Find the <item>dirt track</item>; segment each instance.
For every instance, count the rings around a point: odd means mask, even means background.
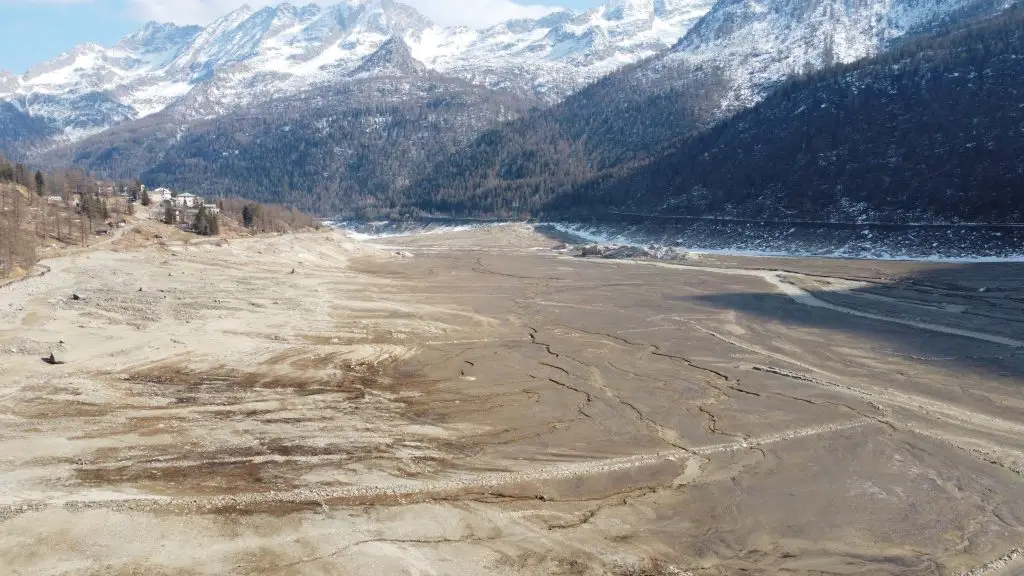
[[[550,250],[552,242],[523,227],[505,227],[356,244],[335,233],[142,247],[113,245],[46,263],[50,273],[0,288],[0,558],[5,573],[38,574],[776,574],[1019,574],[1024,543],[1024,265],[929,265],[925,264],[706,257],[683,266],[570,258]],[[63,346],[69,363],[50,367],[40,357]]]

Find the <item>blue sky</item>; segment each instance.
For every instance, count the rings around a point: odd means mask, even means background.
[[[89,42],[110,46],[148,20],[173,21],[180,23],[203,23],[242,4],[246,0],[0,0],[0,69],[20,74],[32,65],[52,58],[78,44]],[[531,14],[541,7],[524,7],[507,0],[405,0],[439,23],[476,25],[515,16]],[[532,0],[531,4],[557,5],[575,9],[584,9],[604,3],[600,0]],[[249,0],[251,6],[279,2],[275,0]],[[304,0],[292,0],[292,4],[305,4]]]

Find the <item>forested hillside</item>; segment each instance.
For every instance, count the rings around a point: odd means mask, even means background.
[[[377,58],[370,58],[347,83],[322,87],[178,129],[165,114],[96,135],[76,147],[71,158],[51,156],[97,172],[117,176],[139,174],[150,186],[165,186],[214,197],[235,196],[284,203],[325,215],[344,210],[376,211],[379,202],[386,202],[410,182],[411,178],[491,125],[524,114],[530,103],[518,97],[426,71],[408,55],[408,49],[399,41],[383,45]]]
[[[670,143],[704,125],[718,107],[726,81],[717,71],[680,69],[671,76],[651,80],[635,73],[635,67],[630,67],[605,78],[554,107],[525,117],[487,132],[438,162],[388,206],[395,210],[410,202],[429,212],[457,215],[514,215],[520,213],[537,214],[548,200],[573,185],[612,167],[632,164],[658,154]],[[652,90],[654,82],[671,88]]]
[[[988,21],[1008,0],[866,0],[851,5],[840,0],[790,0],[766,4],[720,0],[709,7],[696,1],[703,15],[674,47],[613,73],[552,106],[522,90],[503,93],[475,75],[470,81],[423,64],[400,34],[391,36],[357,59],[318,69],[323,79],[300,90],[272,91],[232,112],[219,93],[233,83],[242,63],[217,71],[159,111],[36,158],[47,165],[73,165],[106,177],[140,176],[149,186],[166,186],[212,197],[237,196],[287,204],[319,214],[363,218],[422,216],[603,216],[624,212],[748,218],[903,221],[962,219],[1012,221],[1022,216],[1017,200],[1021,174],[1020,14],[1016,9]],[[7,131],[29,133],[46,127],[25,124],[27,116]],[[257,74],[246,86],[262,94]],[[285,7],[259,17],[291,14]]]
[[[603,79],[552,108],[489,132],[440,162],[408,189],[405,199],[428,211],[451,215],[515,215],[526,212],[535,215],[549,209],[548,202],[570,189],[585,188],[582,183],[610,172],[623,174],[679,146],[683,140],[760,101],[788,79],[901,45],[905,34],[933,33],[947,26],[999,12],[999,0],[955,0],[931,3],[908,0],[893,2],[867,1],[850,5],[839,0],[790,0],[763,4],[731,0],[719,0],[674,48]],[[589,206],[585,197],[576,195],[575,208],[601,210],[603,205]]]
[[[1000,17],[937,37],[922,39],[882,56],[789,81],[761,104],[683,142],[677,149],[638,169],[611,171],[552,199],[545,207],[547,214],[596,214],[612,209],[673,215],[720,216],[791,220],[886,221],[964,221],[1019,222],[1024,216],[1024,9],[1016,6]]]
[[[47,137],[52,136],[56,131],[43,119],[31,116],[10,102],[0,101],[0,151],[8,151],[19,146],[28,146]]]
[[[99,182],[89,175],[77,170],[34,171],[21,163],[9,161],[0,154],[0,281],[25,274],[35,263],[41,251],[61,247],[85,245],[92,241],[94,229],[108,219],[120,219],[123,210],[132,210],[122,198],[101,198]],[[131,182],[116,185],[131,186]]]

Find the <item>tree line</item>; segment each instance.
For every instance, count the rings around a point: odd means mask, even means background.
[[[96,226],[115,215],[120,206],[110,207],[106,199],[100,197],[98,181],[79,170],[32,171],[20,163],[10,161],[0,155],[0,277],[6,277],[29,269],[35,262],[39,249],[45,245],[85,245],[93,235]]]

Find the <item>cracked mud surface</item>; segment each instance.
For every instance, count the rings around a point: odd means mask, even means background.
[[[358,244],[331,233],[87,253],[48,262],[49,274],[0,288],[0,565],[13,574],[972,574],[1016,574],[1024,568],[1024,348],[1024,265],[957,265],[711,257],[683,266],[564,258],[526,227],[507,227]],[[49,366],[39,358],[62,339],[67,365]]]

